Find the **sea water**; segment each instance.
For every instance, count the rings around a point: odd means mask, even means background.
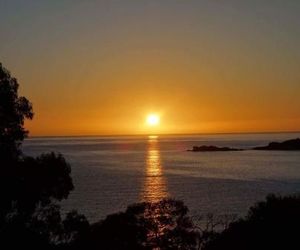
[[[25,154],[34,156],[51,151],[62,153],[69,162],[72,168],[72,176],[75,188],[71,193],[68,199],[62,202],[62,207],[64,211],[75,209],[84,214],[93,222],[103,218],[109,214],[123,210],[130,204],[143,201],[154,202],[164,198],[173,198],[183,200],[189,208],[192,215],[212,213],[217,215],[226,214],[244,215],[250,206],[262,199],[269,193],[283,194],[292,194],[300,192],[300,151],[261,151],[249,150],[253,147],[265,145],[272,141],[280,141],[300,137],[300,133],[271,133],[269,134],[227,134],[205,135],[171,135],[149,136],[106,136],[84,137],[35,137],[27,139],[24,143],[23,148]],[[247,149],[243,151],[221,152],[191,152],[186,150],[203,145],[224,146]]]

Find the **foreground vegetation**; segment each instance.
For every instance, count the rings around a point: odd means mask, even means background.
[[[188,208],[180,201],[170,199],[152,203],[140,203],[129,206],[126,211],[111,215],[96,223],[90,224],[86,217],[76,211],[71,211],[62,218],[59,203],[62,199],[66,199],[74,187],[71,176],[71,168],[62,155],[53,153],[48,153],[34,158],[23,155],[20,149],[21,144],[28,132],[24,129],[24,120],[33,118],[32,104],[24,97],[18,97],[18,82],[0,63],[0,193],[1,197],[0,210],[0,244],[8,249],[26,248],[33,249],[111,249],[115,250],[154,249],[203,249],[207,250],[230,249],[272,249],[280,247],[284,249],[299,249],[298,236],[298,227],[300,223],[300,195],[284,197],[269,195],[266,200],[251,207],[246,217],[235,221],[231,216],[215,218],[209,214],[200,224],[188,216]]]

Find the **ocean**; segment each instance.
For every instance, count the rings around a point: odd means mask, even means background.
[[[281,194],[292,194],[300,192],[300,151],[256,151],[252,150],[225,152],[192,152],[186,151],[194,146],[208,145],[225,146],[247,149],[257,146],[265,145],[272,141],[280,141],[300,137],[300,133],[270,133],[266,134],[226,134],[204,135],[171,135],[149,136],[106,136],[84,137],[34,137],[26,139],[23,145],[23,150],[25,154],[33,156],[52,151],[62,153],[72,166],[72,176],[75,188],[67,200],[63,201],[61,205],[64,211],[75,209],[85,214],[91,222],[103,219],[106,215],[124,210],[130,204],[143,201],[155,201],[165,198],[173,198],[183,200],[189,208],[191,215],[199,215],[211,213],[218,215],[228,214],[245,215],[249,207],[270,193]]]

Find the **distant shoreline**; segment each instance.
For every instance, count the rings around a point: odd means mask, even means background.
[[[284,140],[286,141],[278,142],[270,142],[268,145],[264,146],[255,147],[247,150],[258,150],[279,151],[299,151],[300,149],[300,138],[295,138],[297,139]],[[213,145],[202,145],[200,146],[193,146],[193,148],[186,151],[197,152],[211,152],[230,151],[242,151],[246,149],[235,148],[225,147],[220,147]]]

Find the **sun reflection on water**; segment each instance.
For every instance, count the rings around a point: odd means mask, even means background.
[[[168,197],[167,186],[165,177],[163,171],[163,167],[161,163],[159,145],[158,136],[148,136],[148,145],[146,157],[146,166],[144,186],[142,198],[143,201],[152,202],[156,202],[160,200]]]

